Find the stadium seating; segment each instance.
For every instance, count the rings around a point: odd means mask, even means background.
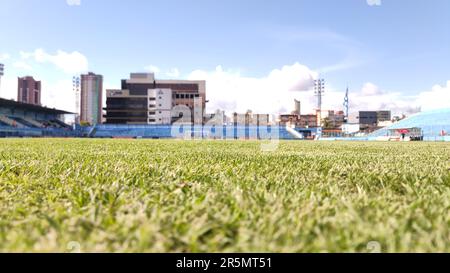
[[[369,135],[369,139],[370,138],[385,136],[389,135],[389,130],[393,129],[412,128],[421,128],[424,136],[424,140],[434,141],[448,139],[448,137],[444,136],[443,137],[443,133],[448,136],[450,133],[450,108],[444,109],[418,113],[396,123],[391,126],[381,129]]]
[[[296,135],[291,133],[284,127],[275,126],[271,127],[243,126],[204,127],[198,126],[180,126],[177,131],[176,127],[166,125],[98,125],[91,127],[87,127],[81,128],[82,135],[86,137],[107,138],[153,138],[157,139],[174,138],[206,138],[229,139],[258,139],[277,138],[289,140],[299,139]]]

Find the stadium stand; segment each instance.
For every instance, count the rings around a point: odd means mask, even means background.
[[[11,100],[0,99],[0,137],[70,137],[79,136],[78,132],[74,131],[71,126],[63,122],[62,118],[66,115],[74,114],[69,112],[35,105],[22,103]]]
[[[188,125],[177,127],[166,125],[116,125],[110,124],[82,127],[78,125],[73,127],[63,122],[64,115],[74,115],[69,112],[40,106],[16,102],[11,100],[0,99],[0,137],[79,137],[102,138],[151,138],[155,139],[178,138],[232,139],[264,139],[277,138],[285,140],[310,139],[320,138],[322,133],[321,128],[288,128],[284,126],[272,126],[266,127],[230,125],[226,126],[212,127],[192,126]],[[408,128],[420,129],[423,135],[423,141],[450,141],[450,108],[419,113],[385,128],[379,130],[365,137],[341,138],[321,138],[321,140],[377,140],[377,138],[389,136],[393,131]]]
[[[222,126],[218,127],[184,126],[176,127],[168,125],[116,125],[108,124],[81,128],[81,135],[85,137],[100,138],[151,138],[155,139],[178,138],[233,139],[266,139],[271,136],[288,140],[303,139],[315,135],[321,132],[317,128],[305,129],[295,128],[296,134],[282,126],[263,127],[251,126]],[[278,130],[277,134],[272,134],[273,130]],[[306,137],[300,138],[298,135],[303,135]]]
[[[411,128],[421,128],[423,136],[425,141],[450,141],[450,108],[447,109],[443,109],[431,111],[423,112],[413,115],[392,125],[379,130],[369,135],[369,138],[374,138],[378,137],[389,136],[390,130],[396,129]]]

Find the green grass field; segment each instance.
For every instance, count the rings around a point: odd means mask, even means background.
[[[376,250],[378,243],[382,252],[450,252],[450,145],[443,143],[362,143],[282,142],[276,152],[261,152],[259,142],[229,141],[122,140],[4,139],[0,141],[0,252],[66,252],[71,250],[89,252],[368,252]]]

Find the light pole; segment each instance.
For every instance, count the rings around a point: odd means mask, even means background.
[[[75,123],[79,123],[80,121],[80,77],[76,76],[74,76],[73,79],[73,91],[75,94],[76,112],[75,110],[76,115],[75,119]]]
[[[322,98],[325,92],[325,80],[323,79],[318,79],[314,81],[314,92],[318,99],[317,104],[317,109],[318,115],[317,113],[318,125],[320,126],[322,122],[321,115],[322,117]]]
[[[0,94],[1,92],[1,80],[4,75],[4,64],[1,64],[0,62]]]

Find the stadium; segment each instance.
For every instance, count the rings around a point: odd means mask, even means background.
[[[77,136],[76,132],[73,127],[63,122],[64,116],[72,114],[72,113],[66,111],[48,108],[32,104],[28,104],[0,98],[0,137],[73,137]]]
[[[167,269],[176,272],[291,272],[280,268],[288,264],[296,271],[310,262],[313,267],[348,265],[355,259],[348,254],[349,262],[327,263],[325,253],[411,253],[450,252],[450,105],[449,56],[450,0],[430,1],[410,0],[415,4],[378,0],[338,1],[329,0],[225,1],[117,1],[81,0],[25,1],[0,0],[0,16],[4,20],[0,57],[0,253],[144,253],[128,256],[133,262],[121,261],[121,255],[74,255],[64,264],[89,268],[77,259],[89,256],[99,267],[142,266]],[[13,266],[25,264],[62,269],[45,260],[44,254],[32,262],[17,261]],[[382,263],[366,262],[370,265],[389,268]]]
[[[276,138],[282,140],[302,140],[312,136],[313,139],[324,140],[374,141],[399,140],[400,131],[405,131],[407,137],[409,131],[419,132],[420,140],[429,141],[450,141],[450,109],[434,110],[415,114],[390,126],[383,128],[363,137],[332,138],[321,136],[322,128],[304,128],[284,126],[221,125],[207,126],[179,125],[134,125],[104,124],[91,126],[69,125],[64,122],[66,116],[72,116],[76,114],[65,111],[3,99],[0,99],[0,137],[77,137],[100,138],[143,138],[156,139],[185,138],[193,139],[269,139]]]

